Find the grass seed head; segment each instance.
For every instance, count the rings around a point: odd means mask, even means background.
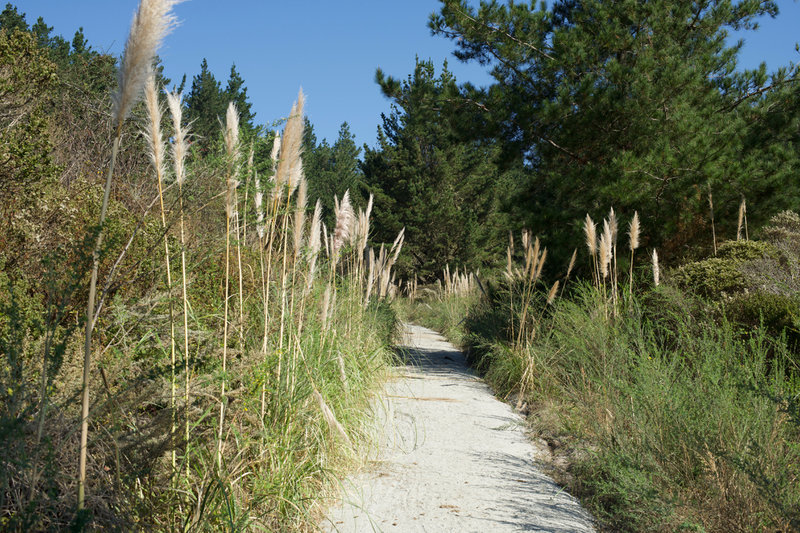
[[[160,180],[165,173],[164,148],[163,136],[161,132],[162,110],[161,106],[158,100],[158,91],[156,85],[154,72],[151,70],[145,85],[145,101],[147,112],[147,121],[143,134],[148,143],[148,154]]]
[[[577,253],[577,248],[574,250],[569,263],[565,278],[568,279],[574,267],[576,261]]]
[[[631,251],[635,250],[639,247],[640,225],[638,211],[636,211],[631,222],[629,226],[629,246]]]
[[[612,247],[616,247],[618,236],[618,223],[616,215],[614,210],[612,206],[609,213],[608,222],[611,234],[611,240],[610,240]]]
[[[744,198],[743,198],[740,204],[739,209],[738,215],[737,236],[737,240],[741,240],[743,236],[743,232],[742,231],[745,223],[746,211],[746,202]]]
[[[584,231],[586,238],[586,244],[590,254],[593,258],[596,256],[598,249],[597,236],[596,229],[596,225],[588,214],[587,214],[585,218],[584,225]]]
[[[133,19],[118,73],[118,87],[112,96],[114,124],[119,127],[141,95],[142,89],[151,73],[156,52],[164,38],[177,24],[177,20],[171,12],[173,7],[180,0],[141,0]]]
[[[350,200],[349,190],[347,190],[344,195],[336,210],[336,215],[337,223],[334,232],[332,247],[332,253],[335,257],[342,247],[349,239],[355,217],[353,209]]]
[[[177,183],[182,187],[185,177],[185,160],[188,149],[188,127],[182,124],[182,93],[166,93],[168,105],[172,119],[173,127],[172,158]]]
[[[288,185],[290,196],[299,183],[302,172],[302,165],[301,161],[304,125],[304,103],[305,99],[302,89],[298,93],[297,101],[293,105],[282,136],[280,156],[277,167],[276,176],[276,183]]]
[[[609,273],[609,268],[611,261],[611,233],[607,223],[604,226],[604,231],[600,239],[599,247],[600,271],[603,279],[607,278]]]
[[[550,290],[548,294],[547,300],[547,304],[550,305],[552,304],[556,296],[559,286],[560,282],[558,279],[553,285]]]
[[[656,250],[654,248],[652,255],[652,263],[654,283],[655,286],[659,286],[660,282],[660,272],[658,255]]]

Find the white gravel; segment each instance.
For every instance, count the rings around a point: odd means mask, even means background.
[[[379,451],[367,470],[343,482],[341,501],[330,509],[321,529],[328,532],[503,532],[507,531],[578,532],[594,531],[590,516],[577,502],[537,468],[535,449],[524,434],[524,421],[507,405],[497,400],[486,385],[467,368],[463,354],[433,331],[414,325],[406,325],[404,349],[408,366],[398,368],[397,377],[386,386],[386,395],[378,412]]]

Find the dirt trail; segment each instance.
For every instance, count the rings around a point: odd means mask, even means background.
[[[322,529],[329,532],[482,532],[533,531],[566,533],[593,531],[589,515],[577,502],[535,466],[536,451],[524,434],[523,421],[509,406],[495,399],[488,387],[467,368],[463,354],[432,330],[407,324],[403,348],[408,365],[397,370],[398,377],[387,385],[385,397],[378,414],[379,452],[367,471],[343,482],[343,500],[330,510]]]

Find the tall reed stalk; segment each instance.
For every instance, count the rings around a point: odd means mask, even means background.
[[[222,456],[224,421],[226,397],[229,319],[230,273],[231,223],[236,211],[236,183],[238,167],[238,125],[239,119],[235,105],[231,101],[226,114],[226,122],[225,141],[227,161],[226,186],[226,245],[224,306],[223,358],[220,403],[220,410],[217,452],[217,467],[222,469]]]
[[[185,420],[184,435],[186,443],[185,470],[188,476],[189,468],[189,461],[188,454],[190,438],[189,406],[190,402],[190,369],[189,346],[188,313],[188,301],[186,267],[186,248],[183,186],[185,179],[185,160],[188,150],[188,126],[182,125],[182,93],[167,93],[167,99],[172,118],[173,130],[172,158],[176,182],[178,186],[180,226],[181,258],[181,274],[183,309],[183,321],[184,395]]]
[[[177,422],[175,415],[176,409],[176,352],[174,306],[172,295],[172,279],[170,259],[170,251],[163,191],[163,180],[165,172],[164,149],[163,140],[161,131],[162,109],[158,99],[158,90],[156,86],[155,73],[151,72],[145,85],[145,100],[147,111],[147,124],[143,134],[148,142],[149,153],[157,178],[159,200],[165,252],[165,261],[169,312],[170,342],[171,380],[170,407],[173,413],[172,418],[171,434],[173,441],[176,432]],[[171,453],[172,467],[176,468],[176,452],[173,448]]]
[[[103,230],[106,218],[112,180],[119,150],[123,124],[131,108],[141,96],[142,89],[152,69],[152,64],[157,48],[165,36],[174,27],[176,20],[170,10],[179,0],[141,0],[133,21],[123,54],[122,62],[118,78],[118,88],[113,97],[112,125],[113,139],[111,158],[106,176],[104,193],[92,255],[92,268],[87,305],[82,386],[81,430],[79,460],[77,508],[81,511],[85,506],[85,492],[89,407],[89,384],[91,364],[92,336],[95,318],[95,304],[99,263],[99,256],[103,241]]]

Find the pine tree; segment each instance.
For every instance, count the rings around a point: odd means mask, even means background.
[[[18,9],[10,3],[7,3],[4,9],[0,14],[0,29],[4,29],[10,32],[14,30],[25,32],[29,31],[29,27],[25,17],[25,13],[19,13]]]
[[[224,116],[227,103],[219,83],[209,69],[206,58],[202,60],[200,73],[193,78],[191,88],[186,98],[187,112],[187,119],[192,122],[192,129],[195,136],[195,142],[200,148],[201,154],[208,154],[220,138],[220,117]]]
[[[506,231],[496,219],[498,200],[503,178],[493,163],[495,151],[491,145],[462,139],[456,126],[464,118],[455,77],[447,70],[447,64],[437,78],[432,62],[418,60],[414,73],[401,83],[385,76],[379,69],[376,78],[384,93],[393,100],[391,115],[383,117],[376,149],[366,149],[363,168],[369,191],[375,194],[375,241],[389,241],[401,228],[406,227],[406,252],[399,265],[401,273],[417,272],[421,277],[430,279],[438,275],[442,267],[447,264],[454,268],[479,268],[494,252],[493,248],[503,242],[495,233]]]
[[[309,205],[313,205],[319,199],[323,207],[323,215],[325,223],[330,226],[334,223],[334,210],[333,201],[334,197],[342,198],[345,192],[349,190],[352,203],[357,208],[364,206],[364,192],[363,175],[361,171],[359,158],[361,150],[355,145],[355,139],[346,121],[341,125],[336,142],[331,147],[325,139],[317,145],[312,123],[307,118],[304,143],[304,167],[308,183],[308,191]]]
[[[764,71],[734,73],[740,44],[726,45],[728,28],[753,28],[757,16],[777,14],[775,2],[660,0],[644,2],[618,2],[559,0],[549,5],[482,3],[476,10],[466,1],[444,0],[440,13],[431,17],[431,30],[455,40],[457,57],[489,66],[496,82],[488,88],[466,90],[463,99],[483,111],[482,129],[470,133],[501,139],[506,160],[522,162],[528,171],[518,203],[527,207],[522,221],[552,242],[561,242],[565,257],[579,241],[579,221],[588,211],[595,217],[613,205],[623,212],[640,211],[649,241],[667,253],[680,251],[688,243],[707,238],[705,192],[711,184],[717,209],[732,214],[742,196],[767,199],[786,175],[763,155],[772,142],[764,138],[748,152],[746,145],[754,127],[763,133],[766,110],[760,105],[774,88],[782,87],[791,74],[769,78]],[[782,168],[793,165],[789,154]]]
[[[252,133],[255,128],[254,122],[255,114],[251,111],[252,105],[248,98],[244,80],[236,69],[235,63],[231,67],[229,78],[223,96],[225,102],[234,102],[240,115],[240,126],[245,133]]]

